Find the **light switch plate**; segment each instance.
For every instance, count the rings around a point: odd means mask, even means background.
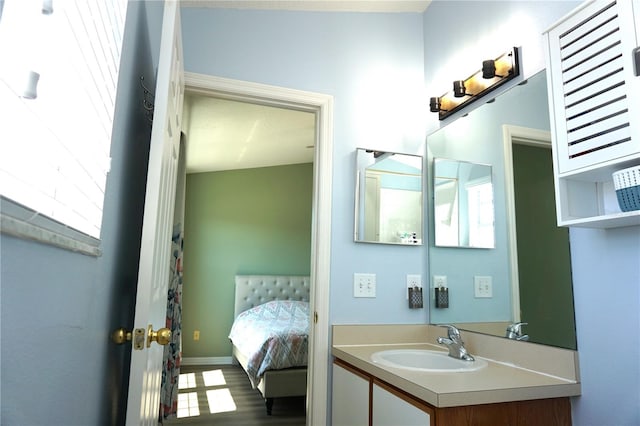
[[[493,298],[492,289],[492,276],[474,276],[474,286],[475,298]]]
[[[376,298],[376,274],[362,273],[354,273],[354,297],[359,298]]]

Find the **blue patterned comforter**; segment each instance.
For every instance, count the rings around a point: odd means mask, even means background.
[[[308,351],[309,316],[309,306],[308,302],[290,301],[271,301],[250,309],[239,314],[232,326],[229,337],[235,346],[248,358],[247,373],[254,388],[257,386],[266,370],[273,370],[307,365]]]

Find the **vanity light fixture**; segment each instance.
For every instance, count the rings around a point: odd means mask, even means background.
[[[482,65],[482,69],[476,72],[464,80],[457,80],[453,82],[453,91],[445,94],[439,97],[430,97],[430,112],[439,112],[439,119],[442,120],[471,103],[477,100],[520,74],[519,57],[519,52],[517,47],[515,47],[497,58],[483,61]]]
[[[458,98],[463,97],[467,94],[464,80],[457,80],[453,82],[453,91],[454,97]]]
[[[483,79],[487,79],[494,78],[496,75],[496,70],[495,61],[493,60],[485,60],[484,62],[483,60],[482,71],[482,75]]]
[[[433,112],[439,112],[441,109],[441,105],[440,98],[438,97],[431,97],[430,100],[430,111]]]

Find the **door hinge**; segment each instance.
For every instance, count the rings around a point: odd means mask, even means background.
[[[317,324],[318,320],[318,315],[317,311],[314,311],[314,323]]]

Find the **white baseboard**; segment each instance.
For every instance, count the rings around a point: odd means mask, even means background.
[[[232,357],[230,356],[228,357],[186,357],[181,359],[181,365],[228,365],[233,364]]]

